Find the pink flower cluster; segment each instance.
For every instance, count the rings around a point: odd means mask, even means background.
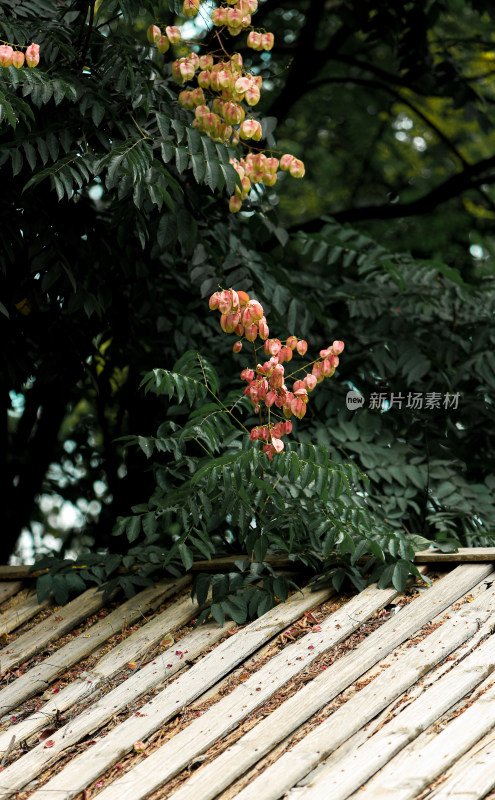
[[[309,395],[324,378],[332,377],[339,363],[339,356],[345,347],[343,341],[335,340],[331,346],[320,351],[319,358],[312,362],[312,370],[304,375],[303,379],[295,380],[291,390],[287,389],[284,363],[292,360],[295,351],[302,356],[306,354],[308,346],[306,340],[298,340],[296,336],[289,336],[284,344],[279,339],[269,338],[269,331],[261,304],[244,292],[231,289],[214,293],[210,298],[209,305],[211,310],[217,310],[221,313],[220,326],[225,333],[234,333],[252,343],[259,337],[264,343],[264,352],[270,358],[262,364],[257,363],[255,369],[246,368],[241,373],[241,379],[248,383],[243,393],[250,398],[256,413],[261,412],[262,406],[267,409],[268,424],[252,428],[250,435],[252,441],[260,440],[266,442],[263,449],[271,461],[274,454],[284,451],[282,436],[290,434],[292,430],[291,416],[301,419],[305,416]],[[273,407],[280,409],[286,421],[270,424],[270,411]],[[237,341],[232,348],[235,353],[242,351],[242,341]]]
[[[26,61],[28,67],[33,68],[38,65],[40,58],[39,53],[40,47],[38,44],[32,43],[26,49],[25,54],[20,50],[15,50],[9,45],[4,45],[0,46],[0,66],[6,68],[7,68],[13,65],[17,70],[23,67]]]

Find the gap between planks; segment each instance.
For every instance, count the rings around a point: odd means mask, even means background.
[[[237,791],[229,795],[244,800],[275,800],[315,769],[322,770],[320,762],[339,749],[344,752],[344,744],[352,738],[354,749],[372,734],[362,729],[373,720],[372,730],[375,726],[376,716],[395,703],[412,685],[453,651],[456,659],[463,658],[479,641],[479,637],[487,631],[484,626],[478,631],[478,624],[488,617],[495,600],[484,590],[473,604],[465,605],[451,616],[449,608],[443,620],[436,618],[435,622],[443,621],[441,627],[428,634],[416,645],[404,644],[394,654],[395,644],[391,642],[390,652],[381,656],[382,661],[360,677],[366,685],[346,699],[346,691],[341,697],[343,703],[322,721],[314,720],[314,727],[309,731],[303,731],[304,722],[296,730],[291,720],[298,709],[288,701],[278,709],[278,715],[269,726],[271,715],[240,740],[214,762],[204,767],[173,795],[174,800],[182,800],[192,797],[201,780],[201,774],[206,785],[210,788],[204,799],[218,796],[217,789],[228,785],[229,780],[238,779]],[[282,735],[286,735],[284,751],[275,758],[270,754],[266,768],[261,762],[256,763],[259,752],[259,742],[263,742],[262,754],[272,746],[278,724]],[[382,625],[378,632],[371,634],[350,654],[344,657],[351,661],[353,655],[358,662],[371,636],[387,634]],[[436,680],[443,669],[451,669],[452,661],[437,670]],[[414,608],[415,600],[400,612],[401,615]],[[315,679],[321,682],[329,678],[327,669],[325,675]],[[300,741],[291,743],[291,734],[301,737]],[[245,774],[246,764],[254,765],[249,774]]]
[[[434,723],[457,702],[470,692],[495,669],[495,637],[490,636],[453,669],[442,677],[359,748],[317,775],[314,781],[302,790],[295,789],[288,793],[288,798],[300,800],[325,800],[330,796],[335,800],[346,800],[377,772],[384,767],[405,747]],[[366,798],[402,798],[396,785],[392,796],[383,780],[379,780],[380,787],[377,793],[372,795],[367,788]],[[433,739],[433,745],[442,737],[446,742],[443,732]],[[459,723],[460,717],[454,721]]]
[[[49,654],[41,663],[34,666],[0,691],[0,712],[6,713],[15,708],[41,690],[45,689],[71,666],[79,662],[121,630],[123,625],[132,624],[146,612],[154,610],[161,602],[186,584],[188,580],[183,578],[178,580],[161,582],[157,586],[149,587],[126,601],[107,616],[89,627],[84,634],[73,639],[63,646]],[[29,639],[28,650],[37,652],[40,648],[36,644],[36,632],[46,624],[41,623],[26,634]],[[26,660],[23,656],[23,635],[10,646],[17,645],[17,652],[12,653],[12,660],[19,662]],[[66,625],[72,624],[76,614],[65,610],[70,606],[66,606],[56,614],[65,615],[63,620]],[[77,617],[81,613],[78,604]],[[101,594],[98,601],[101,606]],[[51,618],[44,622],[50,622]]]
[[[335,643],[344,639],[363,622],[397,595],[396,589],[380,590],[370,587],[326,619],[321,625],[321,632],[311,632],[273,657],[262,669],[170,740],[146,760],[145,781],[153,770],[153,760],[160,760],[165,746],[167,766],[160,764],[157,768],[163,771],[163,781],[169,777],[168,770],[175,772],[215,741],[225,728],[231,730],[256,707],[261,704],[293,675],[301,671]],[[79,757],[32,795],[32,800],[52,799],[55,791],[58,800],[72,798],[130,750],[135,742],[148,736],[216,681],[229,672],[262,644],[286,626],[289,621],[287,603],[284,603],[237,633],[204,658],[169,688],[157,695],[140,710],[142,716],[130,718],[98,741],[92,748],[90,759]],[[307,596],[303,606],[301,598],[292,602],[299,604],[299,612],[295,619],[311,608],[326,601],[330,594],[329,590]],[[118,798],[127,796],[126,787],[115,786]],[[137,793],[150,792],[150,787],[142,785]],[[127,780],[134,777],[134,770],[125,776]],[[274,625],[274,615],[279,616],[278,625]],[[135,797],[134,785],[129,796]],[[143,777],[141,773],[137,781],[142,783]],[[190,737],[195,738],[191,746]]]
[[[202,768],[173,795],[175,800],[193,800],[202,785],[201,797],[205,800],[215,797],[233,781],[301,725],[425,624],[481,579],[485,580],[491,568],[477,566],[459,568],[438,582],[372,633],[354,650],[343,656],[265,718],[211,763]],[[373,697],[374,706],[379,706],[372,687],[386,694],[381,709],[389,702],[387,695],[397,696],[402,692],[403,676],[394,674],[396,680],[377,678],[370,687],[363,689],[342,708],[348,709],[351,702],[360,709],[355,713],[339,710],[236,796],[243,799],[278,798],[317,763],[312,756],[315,747],[322,751],[325,741],[337,740],[341,743],[356,731],[355,724],[361,725],[370,720],[380,709],[370,714],[367,701],[362,708],[361,696]],[[453,635],[453,647],[457,647],[477,630],[477,622],[459,621]],[[438,641],[434,664],[451,651],[441,643],[443,635],[439,634],[431,641]],[[428,670],[421,664],[425,658],[420,656],[413,665],[410,675],[412,683],[414,676]],[[327,726],[332,726],[332,736],[328,737],[325,732]],[[339,721],[334,727],[332,721],[336,714]]]
[[[424,789],[458,760],[485,735],[489,733],[495,724],[495,686],[491,680],[491,685],[464,710],[430,741],[420,749],[412,748],[401,761],[400,771],[396,770],[393,758],[367,788],[366,797],[370,800],[413,800]],[[486,644],[479,647],[488,650],[493,661],[495,650],[493,637]],[[493,761],[491,765],[493,771]]]
[[[95,666],[73,680],[43,706],[28,717],[0,733],[0,757],[4,754],[14,733],[17,741],[16,747],[43,728],[48,727],[54,722],[57,716],[83,700],[89,700],[130,663],[137,661],[168,632],[177,630],[193,618],[198,612],[197,604],[188,597],[174,603],[151,620],[143,625],[123,642],[118,643],[108,652],[101,657]],[[160,603],[166,598],[161,597]]]
[[[478,742],[460,759],[453,766],[443,777],[443,782],[428,795],[428,800],[483,800],[495,786],[495,772],[494,768],[495,750],[495,730],[491,732]]]
[[[140,709],[140,717],[130,717],[130,723],[137,722],[141,735],[150,734],[180,711],[215,682],[290,623],[315,606],[324,602],[332,595],[332,590],[326,589],[317,592],[305,591],[273,609],[225,641],[182,675],[171,685],[162,690],[155,698]],[[109,693],[55,733],[51,738],[55,745],[49,750],[40,744],[0,774],[0,798],[9,797],[13,788],[20,789],[54,762],[61,753],[93,731],[100,728],[133,701],[170,677],[180,656],[171,657],[175,647],[164,654],[171,665],[170,671],[162,655]],[[235,623],[229,622],[222,629],[215,624],[202,626],[181,640],[181,648],[187,648],[189,658],[195,659],[204,649],[224,635]],[[82,753],[84,764],[79,757],[75,759],[56,777],[70,775],[74,772],[81,772],[83,785],[91,780],[87,754]],[[93,768],[99,747],[104,747],[103,760],[109,756],[105,746],[125,726],[123,722],[90,750],[90,763]],[[124,739],[129,749],[140,736],[128,739],[124,732]],[[110,765],[119,758],[110,751]]]
[[[23,586],[22,582],[17,580],[9,582],[0,583],[0,604],[4,603],[8,599],[17,593],[22,590]]]
[[[380,590],[370,587],[333,614],[322,625],[317,636],[313,631],[277,655],[257,673],[210,709],[200,719],[193,722],[134,768],[103,790],[98,800],[126,800],[130,798],[141,798],[160,787],[199,755],[236,727],[239,723],[276,692],[286,682],[302,671],[319,656],[346,638],[377,610],[397,596],[396,590]],[[461,567],[446,578],[447,585],[454,596],[443,602],[443,608],[490,573],[491,568],[484,565]],[[129,719],[112,740],[108,735],[101,746],[103,753],[108,747],[107,764],[97,772],[100,774],[130,748],[129,741],[134,741],[144,730]],[[81,791],[80,776],[74,784],[75,773],[71,773],[71,789],[67,778],[56,777],[46,785],[45,789],[56,789],[62,798],[71,798],[73,789]],[[33,796],[33,800],[46,800],[50,795],[41,791]],[[433,587],[432,599],[441,593]],[[128,741],[124,742],[124,732]]]
[[[46,608],[51,604],[49,599],[45,599],[42,603],[38,603],[36,594],[32,593],[19,600],[19,602],[12,605],[0,615],[0,635],[7,635]]]

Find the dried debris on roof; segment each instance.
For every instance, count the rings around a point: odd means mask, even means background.
[[[402,597],[392,588],[371,587],[358,594],[336,597],[330,588],[296,594],[249,625],[207,623],[194,628],[198,607],[191,601],[189,578],[164,581],[127,601],[115,596],[103,606],[101,593],[91,589],[63,607],[37,603],[25,578],[0,581],[0,799],[32,800],[137,800],[141,798],[185,800],[275,800],[282,797],[298,800],[365,798],[369,800],[484,799],[495,787],[491,755],[495,747],[495,573],[491,561],[443,566],[429,589],[412,586]]]

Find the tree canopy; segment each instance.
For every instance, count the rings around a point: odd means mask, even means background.
[[[495,525],[493,391],[495,384],[493,272],[495,47],[493,4],[479,0],[422,0],[408,3],[263,0],[251,21],[256,30],[274,32],[274,49],[260,53],[207,22],[214,3],[205,3],[194,19],[181,16],[182,3],[123,0],[68,2],[0,0],[0,29],[4,43],[23,50],[33,40],[41,46],[39,66],[0,69],[0,160],[5,178],[0,204],[0,332],[0,488],[4,523],[0,563],[16,552],[22,532],[30,532],[36,555],[47,552],[52,534],[65,554],[124,555],[125,547],[113,532],[126,532],[131,543],[171,554],[166,568],[187,568],[191,559],[245,552],[251,517],[228,493],[257,480],[269,532],[257,555],[287,553],[315,573],[358,579],[362,556],[374,559],[389,580],[399,559],[406,576],[415,535],[448,546],[491,543]],[[261,300],[278,336],[306,338],[314,354],[337,338],[347,345],[334,378],[320,386],[279,465],[283,476],[276,492],[266,489],[263,462],[241,464],[232,488],[223,473],[237,474],[230,462],[212,464],[242,447],[221,425],[206,443],[188,435],[195,418],[173,390],[168,401],[157,386],[146,394],[139,384],[154,368],[191,378],[198,364],[183,354],[197,351],[216,372],[220,395],[243,394],[239,373],[245,365],[207,310],[208,297],[220,287],[242,289]],[[239,51],[246,69],[263,79],[261,102],[251,110],[264,131],[260,143],[216,142],[191,125],[195,113],[180,105],[171,63],[191,51],[224,59]],[[229,212],[228,199],[240,182],[230,160],[252,148],[278,157],[289,152],[306,163],[306,176],[299,181],[282,172],[274,186],[256,184],[237,215]],[[209,520],[202,547],[188,482],[201,462],[207,448],[214,477],[205,479],[200,517]],[[183,39],[161,55],[146,37],[149,25],[182,27]],[[207,481],[225,483],[220,515],[213,515]],[[349,389],[361,394],[365,404],[354,412],[345,405]],[[295,523],[285,512],[293,502],[308,519]],[[60,512],[69,506],[79,511],[68,527]],[[408,395],[422,395],[423,408],[408,404]],[[333,469],[344,483],[328,484]],[[300,482],[301,463],[313,464]],[[283,591],[271,583],[267,597]]]

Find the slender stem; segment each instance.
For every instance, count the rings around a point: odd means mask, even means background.
[[[218,403],[226,413],[228,413],[241,428],[247,433],[249,433],[248,429],[242,423],[221,400],[217,396],[210,388],[207,383],[205,383],[207,390]]]
[[[95,11],[95,0],[90,0],[89,7],[89,13],[88,28],[86,36],[81,53],[81,62],[85,63],[84,62],[87,52],[93,28],[94,17]]]
[[[152,141],[152,137],[147,136],[143,130],[141,128],[137,122],[132,114],[130,114],[130,117],[133,122],[140,133],[144,140]]]

